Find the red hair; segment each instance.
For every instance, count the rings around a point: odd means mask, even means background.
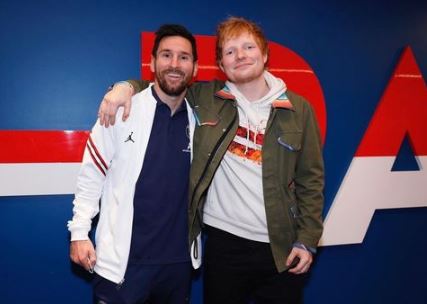
[[[263,32],[259,26],[255,23],[246,19],[239,17],[229,17],[228,19],[220,23],[217,28],[216,37],[216,59],[218,66],[222,58],[223,47],[226,41],[230,39],[235,38],[243,33],[247,33],[253,36],[255,40],[263,55],[267,55],[268,59],[269,48],[268,50],[268,42]]]

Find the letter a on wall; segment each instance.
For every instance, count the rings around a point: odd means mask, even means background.
[[[406,47],[392,77],[382,97],[355,156],[352,161],[344,179],[325,220],[325,228],[320,244],[324,246],[333,245],[362,243],[375,210],[395,208],[422,207],[427,206],[427,87],[410,47]],[[402,144],[408,142],[417,163],[417,170],[392,170]]]

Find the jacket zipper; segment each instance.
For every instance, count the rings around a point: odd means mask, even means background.
[[[124,278],[116,285],[116,289],[119,290],[120,290],[120,289],[122,286],[125,280]]]

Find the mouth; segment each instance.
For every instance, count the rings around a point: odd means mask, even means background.
[[[179,79],[183,78],[183,75],[175,73],[167,73],[166,76],[173,79]]]
[[[252,63],[248,62],[244,63],[241,63],[237,64],[234,68],[235,70],[242,69],[243,69],[252,65]]]
[[[164,76],[172,80],[179,80],[184,78],[185,76],[185,75],[182,71],[178,70],[168,70],[164,72]]]

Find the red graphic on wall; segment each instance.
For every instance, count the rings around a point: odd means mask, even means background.
[[[356,153],[356,156],[396,156],[405,137],[408,136],[410,144],[415,155],[427,155],[427,87],[416,61],[413,53],[410,47],[406,47],[375,112],[362,141]]]
[[[2,144],[2,149],[0,149],[0,163],[61,163],[81,162],[85,146],[90,131],[48,131],[8,130],[6,131],[0,131],[0,141]]]

